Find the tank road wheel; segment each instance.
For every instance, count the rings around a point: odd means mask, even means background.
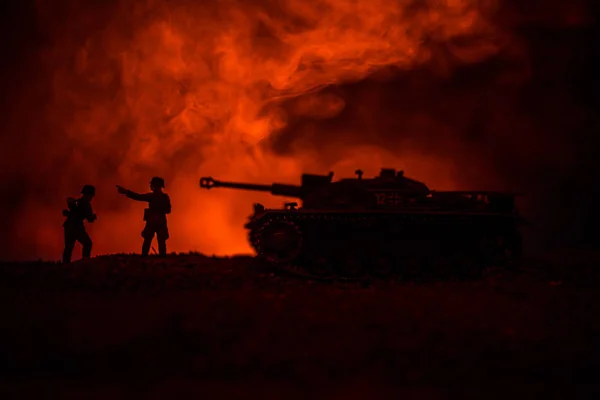
[[[523,249],[522,248],[522,240],[521,236],[517,233],[513,233],[504,238],[503,239],[503,257],[508,268],[509,267],[515,267],[515,263],[521,258]]]
[[[504,268],[509,268],[514,266],[514,262],[520,257],[522,249],[522,243],[519,235],[507,235],[503,236],[497,237],[495,241],[494,261],[495,267]]]
[[[370,267],[371,271],[371,275],[378,278],[385,279],[390,278],[394,273],[394,264],[391,258],[392,257],[380,256],[376,258],[376,259],[372,261]]]
[[[448,251],[440,251],[433,254],[432,255],[429,260],[431,270],[436,280],[448,280],[452,278],[453,273],[453,269],[452,254]]]
[[[482,257],[477,253],[465,251],[461,258],[460,258],[457,271],[459,275],[460,279],[464,279],[468,280],[477,279],[483,276],[483,272],[484,264]]]
[[[276,264],[288,263],[295,259],[298,255],[302,246],[302,235],[298,227],[293,223],[286,221],[270,221],[265,224],[259,229],[258,236],[258,242],[259,254],[267,260]]]
[[[309,261],[307,268],[308,272],[318,278],[328,278],[332,277],[333,271],[334,269],[331,261],[328,257],[324,256],[318,256]]]
[[[359,255],[353,252],[349,252],[345,257],[339,257],[336,261],[336,270],[338,274],[341,278],[351,279],[355,279],[361,277],[364,273],[364,264]]]
[[[495,241],[489,238],[485,238],[481,241],[479,249],[482,259],[482,270],[487,271],[491,271],[498,267],[496,252],[497,252],[496,247]]]
[[[410,281],[420,277],[424,274],[425,269],[424,260],[416,254],[408,255],[401,260],[399,266],[399,271],[403,281]]]

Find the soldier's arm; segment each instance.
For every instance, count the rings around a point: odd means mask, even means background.
[[[86,212],[86,216],[85,217],[88,222],[93,223],[97,218],[96,214],[94,213],[92,208],[91,205],[87,208]]]
[[[140,194],[129,190],[124,194],[129,198],[137,201],[141,201],[148,202],[152,199],[152,193],[151,193]]]
[[[123,194],[127,197],[134,200],[138,201],[142,201],[149,202],[152,198],[152,193],[140,194],[127,189],[119,185],[117,185],[118,193]]]
[[[73,209],[77,208],[77,203],[76,199],[72,198],[73,197],[68,197],[66,201],[67,201],[67,205],[69,209],[69,210],[73,210]]]
[[[68,208],[63,210],[62,213],[63,216],[68,217],[72,215],[76,215],[79,211],[79,206],[77,203],[76,199],[72,198],[73,197],[68,197],[66,201],[67,202],[67,206]]]

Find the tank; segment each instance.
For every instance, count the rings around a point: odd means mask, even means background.
[[[289,272],[306,277],[337,280],[358,279],[371,276],[385,279],[398,278],[410,280],[429,277],[436,279],[455,277],[472,278],[480,276],[488,267],[506,267],[520,257],[522,248],[520,230],[523,221],[514,203],[519,193],[484,191],[434,191],[422,182],[405,176],[403,171],[383,167],[377,177],[365,179],[361,170],[356,170],[356,177],[333,181],[333,171],[326,175],[302,174],[300,185],[274,183],[269,185],[220,181],[207,176],[200,179],[200,187],[205,189],[222,188],[266,192],[296,200],[284,203],[282,208],[269,209],[257,203],[245,227],[248,231],[249,242],[259,258],[271,264],[276,270]]]

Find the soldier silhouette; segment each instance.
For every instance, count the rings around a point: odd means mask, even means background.
[[[75,242],[81,243],[82,247],[82,258],[90,258],[92,246],[92,241],[85,228],[84,219],[91,223],[98,219],[91,206],[91,202],[95,194],[95,187],[91,185],[84,185],[81,191],[81,196],[78,200],[71,197],[67,198],[67,203],[68,209],[64,209],[62,213],[67,218],[63,224],[65,245],[62,259],[65,264],[71,262],[72,253],[74,248]]]
[[[169,237],[166,214],[170,214],[171,210],[171,205],[169,196],[161,190],[165,187],[164,179],[159,177],[153,177],[150,182],[150,186],[151,192],[143,194],[137,193],[117,185],[118,192],[125,195],[129,198],[137,201],[148,202],[149,206],[144,211],[144,220],[146,224],[142,233],[143,240],[142,251],[143,256],[148,255],[154,235],[156,234],[158,243],[159,255],[166,256],[166,242]]]

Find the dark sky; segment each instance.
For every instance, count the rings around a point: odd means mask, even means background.
[[[336,117],[326,121],[298,118],[266,144],[281,154],[292,153],[299,147],[336,146],[341,143],[358,142],[387,146],[398,138],[393,133],[416,124],[416,116],[426,112],[435,120],[453,128],[454,136],[432,135],[425,140],[415,137],[420,147],[441,154],[456,149],[466,181],[477,182],[483,178],[477,175],[480,165],[495,173],[495,181],[504,187],[528,192],[526,210],[534,225],[531,243],[547,248],[558,245],[593,245],[597,242],[600,219],[598,188],[600,165],[597,149],[600,121],[598,114],[599,97],[598,26],[584,21],[594,20],[598,7],[591,2],[573,2],[587,11],[582,19],[581,12],[569,16],[564,2],[536,1],[508,1],[498,22],[509,28],[520,40],[527,57],[502,54],[478,64],[458,68],[448,75],[429,69],[406,72],[392,71],[386,80],[372,79],[326,89],[346,99],[346,110]],[[25,199],[48,196],[54,188],[47,176],[35,175],[36,158],[44,146],[55,145],[58,137],[48,138],[37,112],[44,104],[50,73],[40,69],[36,57],[53,39],[43,33],[36,21],[33,1],[3,2],[1,30],[3,119],[1,125],[3,195],[0,215],[4,220],[2,231],[6,238],[0,245],[0,255],[10,257],[21,239],[15,235],[23,216]],[[367,138],[347,133],[359,129],[365,120],[376,121],[379,134]],[[519,80],[518,90],[508,90],[505,84],[512,80]],[[313,133],[324,129],[333,133],[325,138]],[[375,99],[376,106],[365,108],[365,99]],[[62,165],[55,174],[65,174],[70,166]],[[8,154],[21,153],[18,164]],[[526,68],[519,64],[525,59],[529,62]],[[284,102],[283,106],[292,109],[293,104]],[[335,136],[343,130],[345,137]]]

